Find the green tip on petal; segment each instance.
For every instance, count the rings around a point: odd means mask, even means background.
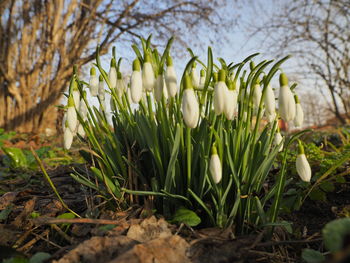
[[[101,74],[99,77],[99,81],[102,82],[103,80],[103,76]]]
[[[217,151],[216,144],[215,142],[212,147],[212,152],[211,150],[213,156],[214,155],[216,154],[217,156]]]
[[[218,80],[218,74],[219,73],[215,72],[213,74],[213,80],[215,84]]]
[[[173,62],[171,56],[169,55],[168,54],[166,63],[168,67],[171,66],[173,66]]]
[[[151,62],[151,57],[149,53],[146,53],[145,56],[145,60],[143,61],[147,62]]]
[[[203,77],[205,76],[205,71],[206,70],[202,69],[200,71],[200,76]]]
[[[185,74],[184,79],[184,89],[190,89],[194,88],[192,86],[192,82],[190,76],[187,74]]]
[[[288,79],[285,73],[281,73],[279,78],[280,86],[287,86],[288,84]]]
[[[117,73],[117,77],[118,79],[122,79],[122,74],[119,70]]]
[[[133,62],[133,71],[141,71],[141,66],[140,62],[138,58],[136,58]]]
[[[91,76],[95,76],[96,74],[96,70],[93,66],[90,70],[90,74]]]
[[[225,82],[226,76],[226,74],[224,70],[222,69],[220,70],[219,71],[219,81],[221,81]]]
[[[295,102],[296,104],[300,103],[299,99],[297,95],[294,95]]]
[[[304,153],[304,148],[301,141],[299,139],[298,142],[298,153],[300,154],[304,154],[305,152]]]
[[[68,99],[68,107],[74,107],[75,106],[74,101],[74,99],[72,95],[70,95]]]
[[[110,67],[116,67],[116,62],[115,58],[112,58],[111,60]]]

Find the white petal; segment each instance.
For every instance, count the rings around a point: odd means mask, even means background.
[[[274,139],[274,143],[276,146],[280,144],[282,142],[283,138],[281,134],[279,133],[281,132],[276,132],[275,135]],[[282,143],[279,149],[279,151],[280,153],[283,149],[283,145]]]
[[[64,129],[64,148],[68,150],[71,146],[73,141],[73,134],[69,128],[68,127]]]
[[[79,109],[80,99],[80,94],[78,90],[74,90],[73,92],[72,90],[72,94],[74,102],[76,109]]]
[[[168,90],[168,93],[170,97],[174,97],[177,93],[178,90],[177,85],[177,78],[175,70],[173,66],[169,66],[167,69],[165,74],[166,86]]]
[[[199,86],[199,78],[195,68],[192,68],[191,75],[192,84],[194,88],[198,88]]]
[[[255,86],[254,84],[253,91],[253,104],[255,108],[255,109],[259,108],[259,106],[262,94],[261,90],[260,85],[256,84]]]
[[[311,168],[309,164],[305,155],[306,154],[300,154],[297,156],[296,163],[296,169],[298,174],[302,180],[306,182],[310,182],[311,176]]]
[[[237,99],[238,95],[236,90],[227,90],[227,94],[225,97],[224,109],[224,113],[226,117],[228,120],[232,120],[233,119],[235,114],[236,114],[237,104]]]
[[[68,126],[72,133],[74,133],[77,126],[77,116],[76,111],[74,107],[68,107],[67,112],[67,118]]]
[[[150,62],[145,62],[143,66],[142,77],[142,82],[145,90],[148,91],[153,91],[155,84],[155,78],[153,68]]]
[[[99,79],[98,78],[96,75],[91,75],[90,78],[89,84],[90,92],[92,96],[97,96],[98,92]]]
[[[139,103],[140,99],[141,100],[143,92],[142,91],[142,79],[141,72],[139,71],[133,71],[132,75],[131,76],[131,80],[130,84],[131,94],[132,101],[135,103]]]
[[[182,109],[184,121],[187,126],[191,128],[195,128],[197,125],[199,117],[199,105],[195,95],[193,89],[186,89],[183,94]]]
[[[109,72],[108,74],[108,78],[112,89],[115,88],[116,88],[117,82],[117,72],[115,67],[111,67]]]
[[[222,171],[221,162],[219,156],[216,154],[212,154],[214,155],[211,155],[210,163],[209,167],[210,173],[212,177],[215,184],[217,184],[221,181],[222,177]]]
[[[282,119],[287,122],[292,121],[295,117],[295,102],[293,94],[288,86],[281,86],[280,90],[279,99],[279,113]]]
[[[77,134],[79,134],[81,137],[85,137],[85,133],[86,134],[84,129],[82,125],[80,124],[78,125]]]
[[[101,81],[99,82],[98,95],[100,99],[100,100],[104,101],[105,99],[105,94],[104,83],[105,82]]]
[[[226,82],[220,81],[215,85],[214,92],[214,110],[217,116],[224,112],[225,103],[227,91],[228,89],[225,83]]]
[[[121,97],[125,91],[126,90],[126,86],[124,80],[125,79],[118,79],[117,82],[116,88],[116,92],[119,98],[120,97]]]
[[[275,95],[273,90],[271,86],[269,85],[268,85],[265,92],[266,92],[264,99],[265,107],[267,116],[268,115],[275,115],[275,109],[276,105],[275,100]]]
[[[304,117],[303,109],[302,108],[300,104],[301,103],[296,103],[296,111],[295,115],[294,124],[296,127],[301,127],[303,123]]]

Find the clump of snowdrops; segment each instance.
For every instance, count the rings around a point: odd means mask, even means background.
[[[288,56],[276,62],[264,60],[255,65],[251,60],[259,54],[254,54],[239,63],[227,63],[219,57],[219,65],[214,63],[212,51],[209,47],[205,63],[190,51],[192,57],[186,65],[182,76],[177,74],[170,51],[173,39],[169,40],[162,54],[152,47],[150,38],[141,40],[142,48],[132,45],[136,55],[130,77],[122,75],[121,58],[117,58],[114,48],[109,70],[102,69],[98,47],[96,61],[91,69],[89,81],[85,82],[75,73],[72,78],[68,96],[68,104],[64,127],[64,146],[69,149],[75,135],[88,145],[81,153],[91,164],[91,174],[72,174],[77,181],[96,190],[105,198],[114,199],[116,204],[123,206],[138,203],[152,204],[158,212],[171,219],[177,210],[194,212],[202,218],[202,224],[223,227],[235,225],[237,231],[246,232],[253,226],[265,226],[278,224],[278,214],[286,182],[286,149],[299,138],[302,133],[282,136],[278,124],[280,119],[300,127],[303,121],[303,114],[298,98],[290,86],[286,74],[279,68]],[[310,182],[311,170],[304,153],[303,146],[299,140],[299,155],[296,162],[297,170],[302,180]],[[275,93],[270,84],[272,79],[279,77],[280,86],[277,111]],[[90,106],[86,96],[86,88],[92,96],[97,96],[100,107]],[[279,173],[273,176],[268,173],[282,154]],[[110,108],[107,112],[106,92],[110,95]],[[98,180],[90,180],[92,174]],[[111,114],[111,124],[107,119]]]

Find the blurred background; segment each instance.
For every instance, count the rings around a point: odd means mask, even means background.
[[[60,128],[62,114],[57,106],[63,102],[63,94],[67,89],[74,64],[80,68],[82,77],[88,80],[89,69],[94,60],[96,45],[100,45],[105,67],[108,68],[112,46],[116,46],[117,56],[123,57],[122,68],[124,74],[130,73],[132,61],[135,55],[130,47],[131,43],[139,43],[139,36],[153,35],[153,42],[162,50],[168,38],[176,36],[172,52],[179,73],[190,57],[186,50],[190,46],[196,55],[205,54],[208,45],[212,46],[215,57],[221,57],[228,61],[239,62],[247,56],[255,52],[260,52],[262,58],[273,59],[289,54],[293,56],[283,67],[291,80],[299,83],[297,88],[305,114],[305,127],[323,127],[349,124],[350,114],[350,2],[346,0],[181,0],[117,0],[57,0],[53,1],[41,0],[0,0],[0,127],[6,131],[55,134]]]

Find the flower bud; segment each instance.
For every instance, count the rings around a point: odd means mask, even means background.
[[[99,78],[99,82],[98,95],[101,101],[104,101],[105,100],[105,96],[104,81],[102,75],[100,75]]]
[[[110,88],[112,89],[116,88],[117,82],[117,75],[116,66],[116,62],[114,58],[112,58],[111,62],[111,66],[108,74],[108,78],[111,86]]]
[[[145,56],[145,61],[143,65],[142,77],[142,81],[143,85],[145,91],[149,91],[149,92],[153,91],[153,90],[155,86],[155,82],[156,82],[154,73],[153,68],[151,62],[151,58],[149,54],[147,53]]]
[[[275,115],[275,106],[276,108],[275,101],[275,95],[273,90],[271,86],[269,85],[268,85],[265,92],[264,103],[265,105],[266,115]]]
[[[90,72],[90,76],[89,85],[91,96],[97,96],[98,92],[98,86],[99,82],[98,77],[97,77],[95,68],[91,68]]]
[[[70,97],[69,95],[68,101],[67,118],[67,122],[68,126],[72,133],[74,133],[77,126],[77,116],[76,111],[74,105],[74,100],[72,94]]]
[[[278,110],[280,115],[283,120],[287,122],[292,121],[295,117],[295,112],[296,108],[294,98],[292,92],[288,86],[288,80],[285,74],[283,72],[280,76],[280,83],[279,104],[279,108]]]
[[[302,127],[303,122],[304,118],[304,115],[303,110],[300,103],[299,99],[297,95],[295,95],[296,109],[295,117],[294,119],[294,123],[295,127]]]
[[[220,159],[217,153],[217,150],[215,144],[214,144],[212,148],[212,153],[209,166],[210,173],[215,184],[217,184],[221,181],[222,177],[222,168]]]
[[[64,148],[68,150],[70,149],[73,141],[73,137],[74,137],[72,132],[68,126],[67,121],[65,126],[67,126],[64,129],[64,135],[63,140],[64,138],[63,145],[64,143]]]
[[[227,93],[225,97],[224,109],[224,113],[226,117],[228,120],[232,120],[233,119],[235,114],[236,114],[237,104],[237,99],[238,95],[236,90],[227,90]]]
[[[134,103],[139,103],[139,102],[142,98],[143,93],[142,88],[142,79],[141,70],[140,61],[136,58],[133,63],[133,71],[131,77],[130,84],[131,98]]]
[[[199,117],[199,105],[195,94],[192,85],[191,80],[189,75],[185,74],[184,85],[185,89],[183,93],[182,104],[182,109],[184,121],[187,126],[191,128],[195,128],[197,126]]]
[[[280,145],[278,152],[279,151],[280,153],[283,149],[283,142],[281,145],[281,143],[283,140],[283,138],[280,132],[278,130],[275,134],[274,141],[274,145],[276,145],[276,146]]]
[[[203,89],[205,84],[206,74],[204,69],[201,69],[200,73],[199,86],[198,88],[201,89]]]
[[[177,93],[178,89],[177,84],[177,78],[175,69],[173,65],[172,60],[170,56],[168,56],[167,59],[167,68],[165,74],[166,88],[167,86],[168,95],[171,97],[175,97]]]
[[[73,79],[71,83],[70,91],[72,94],[74,102],[74,106],[78,109],[79,109],[80,95],[78,88],[77,83],[75,79]]]
[[[298,174],[302,180],[302,181],[306,182],[310,182],[312,171],[311,173],[311,168],[305,155],[303,146],[302,145],[300,140],[299,142],[299,153],[296,159],[296,169]]]
[[[219,73],[219,80],[217,84],[215,85],[214,90],[214,110],[216,115],[219,115],[224,112],[226,96],[227,96],[228,90],[227,86],[225,82],[225,72],[224,70],[220,70]]]
[[[196,71],[196,64],[194,61],[191,72],[191,77],[192,85],[196,90],[199,86],[199,78]]]
[[[78,126],[77,131],[77,135],[78,133],[81,137],[85,137],[86,134],[84,129],[82,125],[79,123]]]
[[[255,84],[253,87],[253,103],[254,111],[256,112],[258,110],[262,94],[262,92],[259,84]]]

